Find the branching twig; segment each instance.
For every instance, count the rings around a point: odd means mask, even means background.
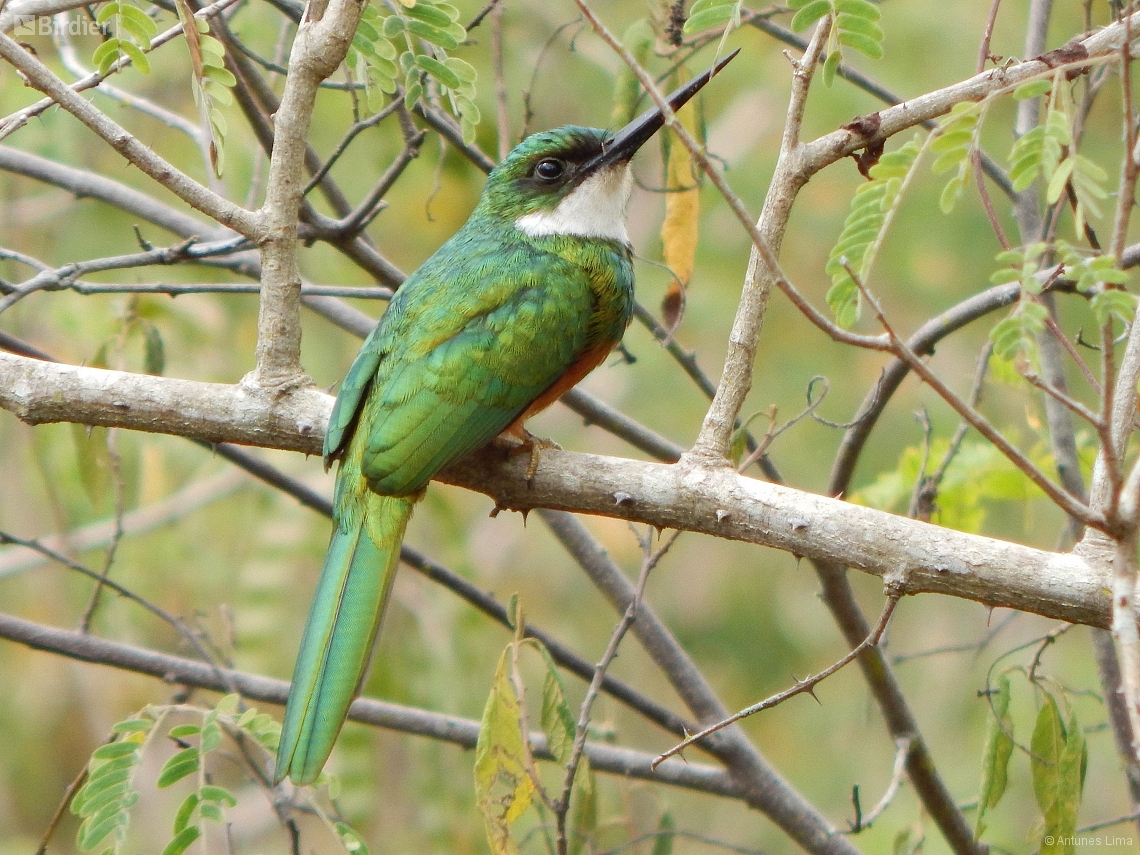
[[[850,833],[855,834],[871,827],[874,822],[889,806],[899,791],[905,775],[907,762],[912,746],[912,740],[906,737],[896,740],[896,754],[891,779],[881,799],[870,812],[864,814],[860,811],[850,829]]]
[[[648,532],[642,537],[643,557],[640,573],[632,598],[612,633],[606,649],[594,670],[594,674],[581,705],[572,748],[565,770],[561,792],[555,804],[555,810],[558,854],[564,855],[568,852],[567,821],[569,814],[571,794],[577,772],[585,747],[593,705],[598,696],[603,680],[623,638],[635,620],[642,601],[649,574],[679,536],[680,531],[672,533],[666,542],[656,550],[652,550],[652,533]]]
[[[764,700],[746,708],[696,733],[659,755],[654,762],[655,767],[663,762],[668,758],[678,754],[688,747],[712,735],[729,725],[744,718],[775,706],[796,695],[806,692],[814,695],[814,689],[819,683],[852,662],[865,650],[878,644],[898,603],[900,594],[890,593],[875,627],[866,639],[830,666],[804,680],[797,680],[795,685]]]

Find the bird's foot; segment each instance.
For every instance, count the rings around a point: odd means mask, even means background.
[[[528,485],[532,485],[538,466],[542,451],[548,449],[561,450],[561,446],[551,440],[534,435],[523,427],[519,427],[515,430],[509,431],[509,435],[518,440],[518,444],[511,448],[509,454],[512,456],[523,453],[529,453],[530,457],[525,475]]]

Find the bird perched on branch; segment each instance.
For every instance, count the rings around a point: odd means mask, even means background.
[[[532,135],[519,144],[491,174],[477,206],[464,226],[402,284],[352,365],[336,398],[324,443],[325,464],[340,460],[334,495],[334,530],[301,642],[285,713],[275,775],[305,785],[319,776],[362,682],[396,569],[406,525],[429,480],[444,467],[505,432],[537,451],[523,423],[581,380],[609,354],[623,336],[633,310],[633,270],[624,217],[632,182],[629,163],[635,152],[663,126],[662,112],[652,108],[616,133],[573,125]],[[734,56],[735,52],[668,97],[677,111]]]

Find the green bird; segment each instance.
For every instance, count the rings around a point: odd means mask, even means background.
[[[340,460],[334,495],[334,530],[302,639],[286,707],[275,777],[307,785],[319,776],[362,683],[398,562],[402,538],[415,504],[436,472],[504,432],[536,448],[523,422],[552,403],[600,363],[620,341],[632,315],[634,278],[624,218],[631,187],[630,158],[664,124],[660,111],[652,108],[616,133],[573,125],[532,135],[519,144],[491,174],[479,202],[465,225],[403,283],[352,365],[333,406],[323,449],[326,467]],[[680,109],[735,53],[668,97],[673,110]]]

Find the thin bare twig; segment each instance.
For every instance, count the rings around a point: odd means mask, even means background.
[[[883,796],[871,811],[865,814],[858,810],[855,821],[850,828],[850,833],[855,834],[871,827],[875,820],[884,813],[896,796],[900,788],[906,773],[907,761],[911,751],[913,740],[907,736],[896,740],[896,754],[892,770],[892,776]]]
[[[792,697],[806,692],[814,695],[814,689],[818,684],[856,659],[865,650],[878,644],[898,603],[900,594],[890,593],[878,621],[871,633],[859,644],[830,666],[804,680],[797,680],[795,685],[764,700],[748,707],[696,733],[659,755],[654,762],[655,767],[670,757],[678,754],[688,747],[714,734],[729,725],[744,718],[775,706]]]
[[[594,674],[580,708],[573,746],[565,768],[561,792],[555,805],[557,852],[561,855],[567,855],[569,843],[566,824],[569,814],[571,794],[579,765],[584,751],[593,705],[598,696],[604,676],[617,653],[619,645],[635,620],[642,601],[649,574],[676,541],[681,532],[675,530],[658,550],[652,550],[652,531],[647,531],[642,537],[643,558],[638,580],[634,589],[633,596],[612,633],[605,651],[595,668]]]

